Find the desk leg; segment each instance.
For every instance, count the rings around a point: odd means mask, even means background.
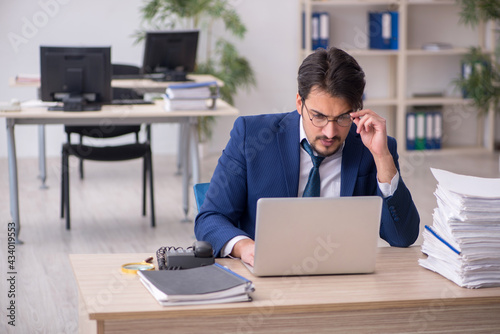
[[[199,145],[198,126],[198,117],[191,117],[190,122],[190,127],[189,132],[190,130],[190,152],[192,164],[192,169],[193,185],[200,182],[200,162],[198,146]]]
[[[46,183],[46,155],[45,146],[46,148],[45,141],[45,125],[38,125],[38,133],[39,139],[38,137],[39,151],[39,178],[41,179],[42,183],[40,187],[42,189],[47,189]]]
[[[18,183],[17,162],[15,142],[15,122],[11,119],[6,119],[7,129],[7,135],[8,157],[9,179],[10,202],[11,218],[15,225],[16,233],[15,231],[16,243],[18,244],[22,244],[22,241],[19,240],[19,236],[21,225],[20,226],[19,204]]]
[[[187,217],[189,210],[189,194],[191,193],[189,187],[189,180],[190,174],[189,161],[190,157],[192,161],[193,185],[199,183],[200,175],[198,146],[199,140],[198,136],[197,117],[190,117],[187,123],[182,124],[185,147],[187,151],[182,152],[183,170],[183,206],[185,214],[184,222],[191,222]]]
[[[182,175],[183,161],[184,155],[187,149],[185,139],[186,133],[185,135],[186,129],[186,128],[182,122],[179,127],[178,145],[177,160],[177,170],[176,175]]]
[[[189,162],[189,152],[187,152],[190,146],[189,125],[189,119],[187,122],[181,123],[181,129],[182,137],[181,142],[183,142],[182,148],[183,148],[182,152],[178,152],[181,154],[182,168],[182,176],[183,198],[183,206],[185,217],[181,222],[191,222],[187,217],[189,210],[189,179],[190,175]]]
[[[97,321],[97,334],[104,334],[105,332],[105,325],[103,320],[99,320],[101,321]]]

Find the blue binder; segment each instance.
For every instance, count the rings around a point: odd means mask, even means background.
[[[384,11],[382,12],[369,12],[368,22],[369,38],[369,45],[371,49],[387,49],[398,50],[398,12],[390,11]]]
[[[322,48],[327,49],[329,45],[329,14],[326,12],[313,12],[311,19],[311,46],[312,50],[317,50],[315,49]],[[303,11],[302,16],[302,47],[305,48],[305,14]]]
[[[305,49],[306,40],[305,33],[305,12],[302,12],[301,18],[302,34],[302,49]]]
[[[429,111],[425,113],[425,149],[433,149],[435,148],[435,144],[434,123],[434,112]]]
[[[415,150],[416,128],[416,114],[413,112],[408,112],[406,116],[406,146],[407,150]]]
[[[425,136],[425,114],[422,112],[417,112],[416,115],[416,128],[415,149],[418,150],[424,150],[425,148],[426,137]]]
[[[433,113],[434,119],[434,148],[437,149],[441,149],[442,135],[442,113],[441,111],[437,111]]]
[[[313,14],[312,12],[311,28],[312,48],[312,50],[317,50],[315,49],[319,48],[320,42],[319,36],[320,30],[320,26],[319,28],[320,22],[320,13],[316,12],[314,12]]]
[[[463,79],[467,79],[470,77],[472,70],[472,66],[470,63],[462,62],[461,73],[461,75]],[[468,98],[468,92],[464,89],[462,89],[462,97],[464,98]]]
[[[467,79],[472,75],[479,69],[481,71],[491,71],[490,67],[490,63],[488,62],[478,61],[480,62],[462,62],[461,74],[463,79]],[[468,92],[464,89],[463,88],[462,93],[463,98],[468,98]]]
[[[329,27],[330,29],[329,20],[329,14],[326,12],[323,12],[319,13],[319,43],[318,48],[322,48],[327,49],[329,45]]]

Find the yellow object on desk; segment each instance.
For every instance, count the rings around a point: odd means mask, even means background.
[[[156,269],[154,268],[156,267],[152,264],[144,261],[143,262],[131,263],[123,264],[121,268],[122,272],[129,274],[137,274],[138,271],[146,270],[147,271]]]

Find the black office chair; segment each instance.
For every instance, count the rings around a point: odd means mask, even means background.
[[[138,100],[143,99],[143,95],[139,94],[136,90],[130,88],[112,87],[112,100]],[[135,75],[140,73],[140,68],[136,66],[132,65],[122,64],[112,64],[112,75]],[[75,126],[65,126],[65,132],[69,134],[70,133],[75,133],[80,134],[80,144],[83,144],[83,136],[80,132],[82,131],[81,127]],[[117,136],[123,135],[127,133],[132,133],[135,131],[130,131],[130,126],[116,126],[116,130]],[[80,159],[79,166],[80,179],[84,178],[83,159]],[[146,127],[147,132],[148,140],[151,141],[150,131],[151,133],[150,123]],[[92,131],[90,127],[84,127],[83,131],[84,130],[87,132]]]
[[[122,64],[112,64],[112,74],[114,77],[127,76],[132,76],[141,74],[141,68],[134,65]]]
[[[146,139],[143,143],[139,142],[139,133],[141,129],[141,125],[134,125],[106,127],[94,126],[65,126],[65,131],[67,135],[67,143],[63,144],[62,153],[61,208],[61,218],[66,217],[66,229],[70,230],[69,189],[69,155],[77,156],[80,160],[79,168],[80,170],[80,177],[82,180],[84,176],[83,167],[83,160],[106,161],[122,161],[140,158],[144,159],[143,168],[143,197],[142,201],[143,215],[146,215],[146,182],[149,175],[150,188],[151,222],[151,226],[155,228],[155,220],[152,157],[150,141],[150,124],[146,126]],[[112,138],[122,136],[127,134],[135,134],[135,142],[129,144],[114,146],[99,147],[86,145],[82,142],[84,137],[95,138]],[[113,87],[113,99],[132,99],[143,98],[139,94],[132,89]],[[74,133],[79,135],[79,144],[72,144],[70,136]]]
[[[112,87],[113,99],[133,100],[138,99],[143,99],[142,95],[138,94],[135,90],[127,88],[122,88]],[[90,133],[88,132],[99,131],[98,127],[87,126],[82,128],[81,126],[65,126],[65,131],[68,135],[72,133],[79,134],[80,144],[83,144],[83,137],[86,135],[82,132]],[[130,128],[130,126],[115,126],[116,136],[120,136],[129,133],[134,133],[136,128]],[[83,160],[85,159],[80,159],[79,164],[79,169],[80,179],[84,179],[84,173]],[[147,139],[151,142],[151,127],[149,123],[146,126]],[[98,138],[99,136],[93,137]]]
[[[143,217],[146,215],[146,184],[149,180],[151,226],[155,227],[154,189],[153,184],[153,175],[151,145],[147,139],[143,142],[139,142],[139,137],[140,125],[116,127],[110,131],[101,131],[95,126],[66,127],[68,142],[62,145],[62,170],[61,193],[61,218],[66,218],[66,229],[70,230],[70,204],[69,181],[69,156],[73,155],[82,160],[105,161],[122,161],[141,158],[143,159],[143,175],[142,179],[143,185],[142,189],[143,193],[142,204]],[[70,136],[73,132],[77,133],[83,137],[100,138],[110,138],[132,133],[135,133],[135,142],[123,145],[99,147],[82,144],[72,144]]]

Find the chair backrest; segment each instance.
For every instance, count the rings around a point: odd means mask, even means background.
[[[65,126],[65,131],[68,136],[72,133],[76,133],[82,136],[96,138],[111,138],[120,136],[132,133],[135,133],[137,138],[139,132],[141,129],[141,125],[126,125],[122,126],[112,126],[108,128],[104,127],[96,126]]]
[[[122,64],[112,64],[112,74],[115,75],[129,75],[140,74],[141,71],[140,67],[138,67],[134,65]]]
[[[198,183],[193,186],[195,199],[196,201],[198,212],[205,199],[206,193],[208,189],[210,184],[208,183]]]
[[[135,133],[136,142],[138,142],[141,125],[120,125],[118,126],[106,127],[94,126],[65,126],[65,132],[67,133],[68,143],[70,142],[70,137],[71,133],[75,133],[81,136],[96,138],[113,138],[132,133]],[[130,88],[112,87],[113,100],[136,100],[143,99],[143,95],[139,94],[136,90]],[[119,75],[140,74],[141,69],[137,66],[124,64],[112,64],[112,75]],[[148,126],[146,129],[148,140],[150,139],[150,129]]]

